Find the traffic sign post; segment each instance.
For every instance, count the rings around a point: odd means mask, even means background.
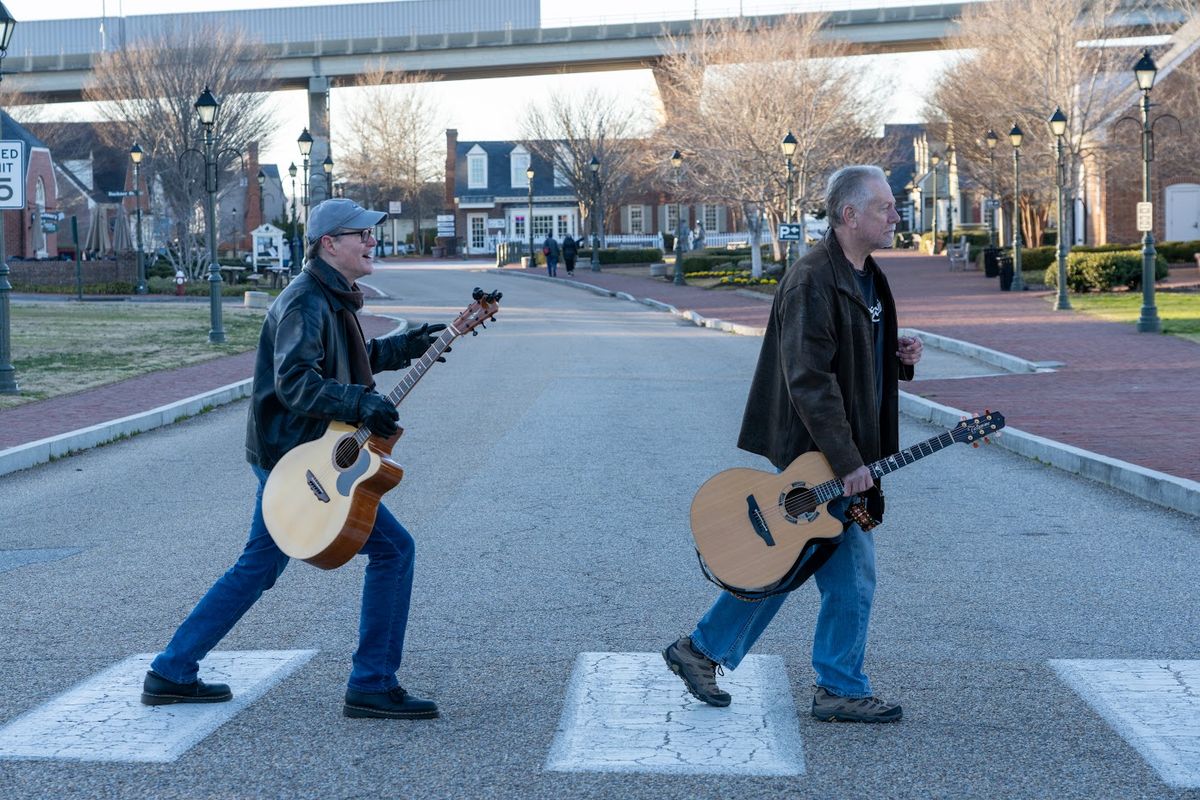
[[[25,174],[24,141],[0,140],[0,210],[23,210],[25,206]],[[20,392],[15,377],[15,371],[11,363],[9,313],[9,297],[12,287],[8,279],[9,269],[6,260],[4,235],[3,214],[0,214],[0,393],[13,394]]]

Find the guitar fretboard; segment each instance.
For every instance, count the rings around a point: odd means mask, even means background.
[[[867,466],[872,476],[876,480],[883,476],[939,451],[955,443],[950,430],[919,443]],[[844,487],[840,478],[835,478],[812,488],[818,503],[825,503],[844,494]]]
[[[393,390],[387,395],[387,399],[397,407],[420,379],[445,351],[453,341],[460,334],[451,324],[439,336],[426,351],[410,368],[401,379]],[[365,444],[370,435],[370,430],[366,426],[362,426],[357,429],[353,438],[361,448]]]

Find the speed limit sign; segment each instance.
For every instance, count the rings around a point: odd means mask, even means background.
[[[25,193],[24,152],[25,142],[17,140],[0,140],[0,209],[25,209]]]

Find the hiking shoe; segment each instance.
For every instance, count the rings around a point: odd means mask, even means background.
[[[424,719],[439,718],[439,712],[435,702],[410,695],[403,687],[397,687],[381,693],[359,691],[348,689],[345,696],[344,716],[351,718]]]
[[[151,670],[145,675],[141,702],[146,705],[162,705],[180,703],[212,703],[232,700],[231,688],[225,684],[208,684],[201,680],[183,684],[171,681]]]
[[[690,694],[705,703],[717,707],[727,707],[731,701],[731,696],[719,688],[715,681],[715,674],[725,675],[720,665],[705,656],[694,648],[690,637],[683,636],[662,651],[662,655],[669,668],[683,680]]]
[[[813,700],[812,715],[821,721],[836,721],[881,723],[899,721],[902,717],[901,705],[887,703],[875,697],[857,698],[840,697],[832,694],[822,687],[816,687]]]

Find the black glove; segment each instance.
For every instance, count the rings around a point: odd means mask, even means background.
[[[422,357],[437,338],[437,334],[446,329],[446,324],[426,324],[405,333],[406,341],[404,345],[404,357],[410,361]],[[438,357],[438,361],[445,362],[445,357]],[[451,348],[447,347],[444,352],[449,352]]]
[[[399,429],[398,422],[398,412],[395,406],[380,394],[369,390],[361,396],[358,408],[359,416],[362,421],[374,435],[384,438],[388,438],[396,434]]]

